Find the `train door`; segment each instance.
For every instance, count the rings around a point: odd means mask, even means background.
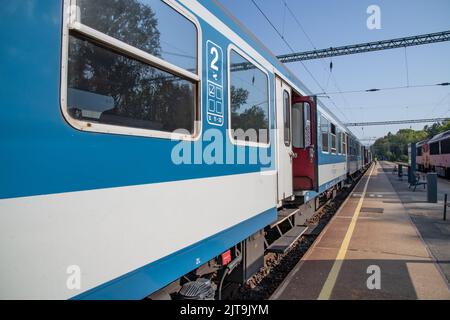
[[[278,176],[277,174],[278,190],[278,202],[293,196],[292,160],[293,156],[291,138],[291,88],[277,76],[276,81],[276,108],[277,130],[277,168]]]
[[[292,119],[293,135],[292,141],[293,145],[293,151],[295,155],[293,162],[293,181],[294,191],[298,191],[311,190],[318,191],[318,178],[317,135],[316,131],[317,125],[317,111],[315,97],[300,96],[300,95],[293,93]]]

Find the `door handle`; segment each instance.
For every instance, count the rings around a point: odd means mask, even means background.
[[[298,156],[298,154],[293,152],[294,151],[289,151],[289,156],[292,158],[297,158]]]

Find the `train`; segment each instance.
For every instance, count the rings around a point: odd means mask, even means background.
[[[214,297],[224,278],[245,280],[255,273],[267,246],[264,232],[294,204],[303,209],[296,213],[297,218],[317,208],[322,197],[332,195],[371,163],[371,153],[343,123],[313,95],[303,83],[217,1],[175,0],[118,0],[114,1],[61,0],[57,1],[12,1],[4,5],[0,15],[2,38],[0,85],[2,92],[0,157],[0,299],[160,299]]]
[[[424,140],[416,143],[416,164],[417,170],[424,172],[430,172],[428,171],[436,172],[440,176],[446,178],[450,178],[450,130],[443,132],[436,135],[430,139]]]

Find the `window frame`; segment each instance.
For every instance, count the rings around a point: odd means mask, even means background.
[[[334,123],[330,121],[329,124],[329,136],[331,137],[330,141],[331,140],[330,150],[331,154],[336,154],[337,156],[337,127]],[[334,125],[334,129],[335,133],[333,135],[332,129]],[[333,140],[334,142],[335,147],[333,149]]]
[[[450,154],[450,137],[443,139],[440,142],[440,154],[442,155],[446,155]]]
[[[416,156],[423,156],[423,150],[422,146],[420,146],[416,148]]]
[[[314,145],[313,140],[313,130],[314,126],[313,119],[311,112],[312,107],[310,103],[307,103],[303,102],[303,109],[305,110],[302,110],[303,114],[303,148],[310,147]],[[309,121],[309,135],[310,139],[309,144],[310,145],[306,146],[306,129],[305,131],[306,125],[306,121]],[[305,116],[307,116],[307,120],[306,118]]]
[[[341,134],[341,154],[343,155],[347,155],[347,143],[346,138],[347,140],[346,135],[347,135],[346,132],[342,131]]]
[[[430,149],[429,154],[432,155],[439,155],[441,154],[441,150],[440,141],[434,141],[436,142],[429,143]],[[437,152],[436,154],[433,149],[433,153],[432,151],[432,144],[434,148],[435,145],[437,145]]]
[[[320,116],[320,125],[321,143],[321,152],[326,154],[330,154],[331,147],[330,144],[330,120],[327,119],[322,113]],[[323,140],[323,135],[326,133],[322,131],[323,126],[322,121],[322,119],[325,119],[327,122],[328,123],[327,128],[327,151],[324,151],[323,145],[324,147]]]
[[[336,153],[337,155],[341,155],[342,150],[341,149],[341,130],[336,125]]]
[[[345,136],[345,155],[348,155],[348,134],[346,131]]]
[[[265,148],[269,148],[271,144],[271,126],[270,85],[270,80],[269,73],[261,66],[263,65],[257,62],[257,61],[235,45],[231,43],[227,48],[227,72],[226,70],[227,78],[227,95],[228,123],[227,130],[230,141],[233,145],[242,146],[247,146]],[[268,142],[266,143],[239,140],[234,138],[231,118],[231,74],[231,51],[234,51],[242,57],[252,64],[258,69],[265,74],[267,81],[267,96],[268,118]]]
[[[294,112],[294,106],[299,105],[301,105],[301,107],[295,107],[301,115],[301,124],[300,122],[301,128],[301,139],[298,139],[299,144],[295,145],[294,140],[296,136],[293,131],[292,136],[292,146],[293,148],[304,149],[305,147],[305,127],[306,121],[304,117],[305,115],[305,103],[303,102],[298,102],[294,104],[293,104],[291,100],[291,113],[292,119],[291,123],[292,125],[292,129],[296,127],[293,122],[294,120],[294,115],[293,110]]]
[[[192,23],[196,29],[197,39],[197,74],[191,72],[115,38],[80,23],[76,5],[76,0],[64,0],[62,35],[61,70],[60,99],[61,111],[65,120],[74,128],[83,131],[112,134],[126,135],[175,140],[196,141],[201,137],[202,129],[202,93],[203,89],[202,72],[202,32],[200,24],[197,18],[191,13],[173,0],[161,0],[178,14]],[[194,84],[195,88],[194,97],[194,121],[192,133],[170,132],[151,129],[139,128],[94,122],[76,119],[70,116],[67,103],[69,50],[69,41],[71,33],[74,33],[94,44],[99,43],[103,46],[124,56],[141,62],[179,77]]]
[[[285,89],[283,89],[283,134],[284,142],[285,146],[290,147],[291,145],[291,139],[292,133],[291,135],[292,119],[291,121],[292,113],[292,101],[291,94]],[[286,94],[289,101],[289,105],[286,105]],[[288,122],[289,124],[288,128],[286,128],[286,123]],[[286,138],[286,129],[288,129],[287,132],[288,134]]]
[[[347,145],[348,155],[350,156],[354,156],[353,147],[353,140],[351,136],[349,135],[348,134]]]

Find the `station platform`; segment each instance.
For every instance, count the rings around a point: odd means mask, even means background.
[[[440,201],[436,204],[426,203],[426,190],[419,188],[414,192],[408,188],[407,180],[400,181],[397,175],[392,174],[394,163],[382,162],[373,165],[368,169],[350,195],[307,252],[272,296],[271,299],[299,300],[306,299],[450,299],[450,221],[443,221],[443,194],[448,191],[450,197],[450,183],[440,179],[438,187]]]

